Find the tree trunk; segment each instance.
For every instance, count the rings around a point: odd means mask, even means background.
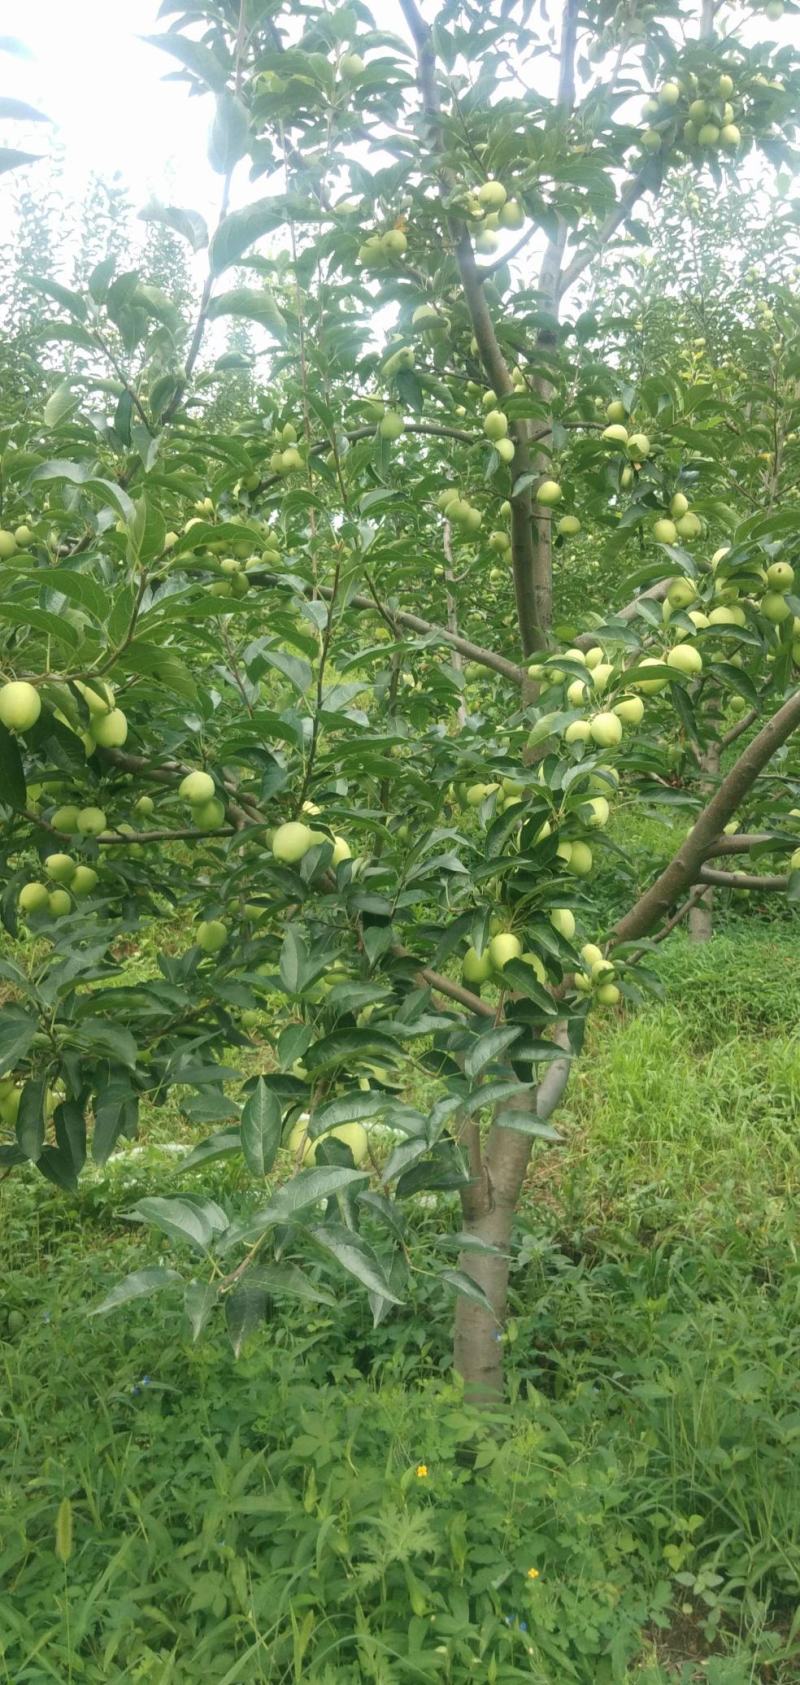
[[[690,942],[704,942],[709,940],[713,933],[713,904],[714,890],[710,886],[690,910],[688,917],[688,929]],[[700,764],[703,770],[713,775],[718,775],[720,763],[720,753],[719,746],[714,744],[701,755]],[[706,783],[703,787],[706,794],[710,794],[710,788]]]

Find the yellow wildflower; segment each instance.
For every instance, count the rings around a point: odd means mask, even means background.
[[[420,1463],[416,1468],[416,1474],[417,1478],[423,1479],[428,1477],[428,1468],[426,1464]]]
[[[539,1578],[539,1570],[534,1567],[530,1567],[527,1571],[527,1577],[531,1580],[535,1580]]]

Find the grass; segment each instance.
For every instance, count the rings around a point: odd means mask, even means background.
[[[792,1198],[797,1189],[800,986],[794,941],[772,926],[763,938],[735,925],[703,949],[678,941],[662,962],[667,998],[629,1019],[597,1020],[561,1118],[565,1146],[536,1149],[518,1233],[507,1341],[512,1404],[494,1421],[466,1410],[449,1376],[448,1305],[436,1283],[437,1234],[458,1224],[449,1195],[415,1218],[413,1301],[373,1331],[364,1293],[344,1286],[334,1306],[280,1308],[235,1365],[222,1336],[189,1347],[176,1310],[159,1299],[92,1323],[84,1310],[117,1275],[157,1257],[157,1243],[126,1224],[121,1213],[173,1175],[163,1142],[177,1121],[158,1118],[159,1145],[121,1154],[71,1202],[29,1174],[0,1189],[3,1322],[0,1328],[0,1681],[9,1685],[129,1680],[147,1685],[256,1685],[530,1680],[537,1685],[790,1685],[800,1673],[799,1272]],[[197,1175],[196,1188],[234,1205],[249,1185],[242,1169],[218,1164]],[[73,1550],[55,1554],[56,1516],[64,1497],[72,1506]]]

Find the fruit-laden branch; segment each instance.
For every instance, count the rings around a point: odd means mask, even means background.
[[[512,498],[512,559],[518,619],[524,655],[547,647],[546,619],[540,612],[543,582],[537,577],[537,559],[533,533],[530,483]],[[481,275],[466,226],[451,216],[449,220],[454,240],[456,260],[480,358],[491,387],[499,398],[509,396],[515,388],[499,343],[484,293]],[[399,1],[415,45],[418,65],[418,82],[423,106],[430,121],[434,145],[441,158],[440,107],[432,34],[414,0]],[[526,477],[534,471],[528,444],[528,429],[526,421],[516,421],[511,429],[516,445],[514,476]],[[439,172],[444,200],[457,184],[452,172],[440,161]],[[545,595],[549,601],[549,579]]]
[[[713,885],[729,889],[740,889],[760,891],[786,891],[789,883],[789,875],[768,875],[762,876],[744,872],[730,872],[704,866],[699,871],[699,883]]]
[[[175,760],[164,761],[158,766],[153,766],[145,756],[137,755],[121,749],[105,748],[100,751],[103,760],[123,771],[140,774],[160,783],[173,784],[191,772],[194,768]],[[225,793],[228,812],[239,830],[253,823],[265,823],[257,804],[239,790],[232,780],[224,778],[220,782]],[[208,836],[213,833],[201,833]]]
[[[665,916],[690,886],[699,881],[705,859],[760,774],[777,750],[800,724],[800,691],[797,691],[762,728],[749,744],[721,782],[716,792],[695,823],[694,827],[664,871],[612,930],[610,939],[615,943],[632,940],[644,935]]]

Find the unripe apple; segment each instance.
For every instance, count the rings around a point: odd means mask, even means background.
[[[601,747],[611,747],[616,745],[621,741],[623,733],[622,723],[618,716],[612,712],[600,712],[590,721],[591,739]]]
[[[704,123],[699,129],[697,138],[700,145],[710,147],[716,145],[720,137],[720,131],[718,126],[713,123]]]
[[[14,533],[4,529],[0,529],[0,561],[7,560],[14,556],[17,550],[17,543]]]
[[[515,446],[513,440],[506,437],[495,441],[494,447],[497,454],[501,461],[508,465],[513,461],[515,453]]]
[[[583,993],[589,993],[591,989],[591,980],[585,972],[580,971],[575,973],[572,980],[573,986],[576,991]]]
[[[590,811],[590,816],[586,819],[591,828],[602,828],[607,824],[610,816],[610,808],[608,800],[604,796],[590,797],[586,803],[582,804],[582,808],[587,807]]]
[[[296,447],[291,447],[281,453],[281,470],[284,474],[300,470],[303,466],[302,456]]]
[[[580,532],[581,528],[581,523],[578,517],[568,514],[561,517],[558,522],[556,528],[557,533],[561,536],[573,536]]]
[[[70,884],[76,869],[76,863],[69,854],[56,852],[46,857],[44,863],[44,867],[48,875],[54,882],[62,884]]]
[[[706,117],[708,108],[706,100],[700,99],[694,99],[689,105],[688,111],[690,119],[697,124],[702,124]]]
[[[508,534],[504,531],[497,530],[490,533],[488,541],[489,548],[499,553],[506,553],[511,547],[511,542]]]
[[[518,937],[514,933],[504,932],[492,937],[488,949],[491,965],[494,971],[502,972],[506,964],[522,955],[522,945]]]
[[[518,230],[523,226],[525,219],[525,213],[523,205],[517,199],[509,198],[499,211],[499,219],[501,227],[508,230]]]
[[[21,524],[15,531],[14,535],[15,541],[18,547],[24,549],[31,545],[33,541],[33,534],[27,525]]]
[[[209,800],[215,795],[215,784],[211,775],[201,770],[196,770],[185,775],[180,784],[178,792],[181,798],[193,804],[200,804]]]
[[[728,74],[724,73],[720,75],[718,83],[718,89],[720,96],[726,99],[734,92],[734,83],[733,78]]]
[[[111,748],[120,747],[126,742],[128,731],[128,724],[126,716],[121,709],[116,708],[104,715],[98,715],[93,718],[91,730],[91,734],[96,744],[102,747]]]
[[[569,684],[567,691],[567,700],[572,707],[579,707],[584,702],[586,695],[586,686],[584,682],[576,679]]]
[[[792,611],[781,592],[772,591],[764,594],[760,603],[760,612],[771,622],[776,624],[780,623],[791,616]]]
[[[316,1162],[317,1153],[320,1143],[330,1139],[339,1140],[349,1148],[356,1167],[361,1165],[368,1159],[368,1136],[363,1124],[356,1122],[336,1126],[308,1143],[303,1154],[303,1166],[313,1166]]]
[[[700,652],[694,645],[687,643],[679,643],[670,650],[666,657],[666,661],[669,666],[686,675],[692,676],[701,673],[703,666],[703,661]]]
[[[480,205],[487,210],[500,210],[507,202],[507,192],[501,183],[493,180],[485,182],[479,189],[477,195]]]
[[[695,599],[698,592],[692,581],[686,578],[680,578],[672,581],[668,590],[666,600],[672,610],[678,611],[688,607]]]
[[[670,514],[675,521],[685,515],[689,509],[689,503],[687,498],[683,492],[676,492],[672,497],[670,503]]]
[[[308,826],[298,821],[290,821],[277,827],[272,837],[272,853],[274,858],[282,863],[295,864],[302,860],[314,844],[314,834]]]
[[[105,831],[107,825],[106,816],[103,810],[96,806],[89,806],[79,811],[77,828],[81,834],[92,836],[98,835]]]
[[[585,661],[586,665],[589,670],[593,670],[605,661],[605,654],[601,646],[595,645],[586,652]]]
[[[99,880],[98,873],[91,867],[80,863],[76,868],[70,886],[72,894],[77,897],[91,894],[96,887]]]
[[[575,937],[576,923],[574,915],[569,908],[552,908],[548,915],[550,923],[559,934],[569,942]]]
[[[635,685],[647,694],[653,694],[663,689],[668,681],[666,677],[647,679],[639,677],[643,670],[649,667],[663,664],[659,658],[645,658],[639,663],[638,667],[628,674],[628,682]]]
[[[476,949],[470,946],[465,953],[462,964],[462,975],[464,982],[473,986],[480,986],[489,979],[492,973],[492,962],[488,947],[479,955]]]
[[[612,424],[603,430],[601,437],[609,441],[627,445],[629,436],[627,428],[621,424]]]
[[[342,79],[356,80],[362,75],[366,63],[359,53],[350,52],[343,55],[339,65],[339,72]]]
[[[676,524],[669,518],[660,518],[653,524],[653,537],[656,542],[668,545],[674,545],[677,541],[678,534]]]
[[[795,576],[793,567],[788,562],[774,562],[767,568],[767,583],[771,590],[781,593],[789,592],[792,588]]]
[[[552,507],[560,501],[562,496],[562,489],[559,483],[554,480],[546,479],[540,483],[536,491],[536,499],[538,503],[546,507]]]
[[[676,529],[679,536],[684,539],[692,539],[698,536],[702,530],[702,524],[699,518],[690,510],[676,521]]]
[[[708,614],[709,625],[727,625],[741,627],[746,626],[746,615],[743,609],[737,606],[721,605],[712,609]]]
[[[592,735],[589,720],[575,720],[568,725],[564,732],[564,741],[569,744],[577,742],[588,742]]]
[[[58,808],[52,814],[51,823],[55,829],[67,833],[75,833],[78,828],[78,806],[69,804]]]
[[[505,437],[508,432],[508,419],[502,411],[493,408],[486,415],[484,419],[484,430],[489,440],[496,441]]]
[[[603,1005],[617,1005],[621,999],[621,993],[618,987],[612,983],[604,983],[597,989],[595,997],[598,1002]]]
[[[224,803],[215,796],[205,802],[193,804],[192,820],[198,829],[205,832],[218,829],[223,823],[225,818],[225,810]]]
[[[26,681],[11,681],[0,687],[0,722],[9,729],[19,732],[26,732],[36,724],[41,712],[41,702],[38,691]]]
[[[651,442],[648,436],[642,433],[634,433],[629,436],[627,443],[628,454],[635,460],[642,461],[650,455],[651,447]]]
[[[492,792],[493,786],[485,783],[476,783],[467,788],[465,795],[465,799],[468,806],[472,807],[476,807],[480,806],[487,796]]]
[[[335,868],[341,863],[352,858],[352,853],[348,843],[343,837],[334,835],[331,865]]]
[[[146,794],[138,798],[134,806],[134,812],[145,817],[152,815],[154,811],[154,803],[153,798]]]
[[[213,954],[219,951],[225,944],[228,934],[227,926],[220,920],[201,921],[198,927],[196,935],[197,945],[206,953]]]
[[[387,411],[379,423],[378,431],[381,438],[388,441],[393,441],[397,439],[404,433],[405,425],[404,418],[395,411]]]
[[[613,711],[623,722],[635,725],[640,724],[644,713],[644,705],[640,697],[632,696],[624,698],[614,706]]]
[[[581,957],[587,968],[591,971],[596,964],[604,962],[604,956],[601,948],[595,944],[591,943],[586,943],[581,947],[580,952]]]
[[[624,422],[627,414],[626,407],[623,401],[619,400],[612,400],[606,407],[605,413],[608,422],[613,423]]]
[[[678,104],[681,96],[681,91],[679,85],[674,81],[666,81],[659,90],[658,97],[660,104],[670,107],[674,106]]]
[[[653,153],[659,151],[662,146],[662,137],[658,130],[649,127],[644,130],[641,139],[641,144],[645,150]]]
[[[569,857],[566,861],[567,869],[572,873],[579,876],[588,875],[592,868],[593,860],[592,852],[589,846],[578,839],[571,844]]]
[[[52,917],[57,918],[69,913],[72,904],[70,896],[65,888],[57,888],[49,893],[48,897],[49,911]]]
[[[623,489],[627,489],[633,484],[634,478],[634,470],[629,464],[621,469],[620,478],[620,483]]]
[[[484,255],[492,255],[496,250],[499,243],[499,237],[497,233],[489,229],[481,229],[475,239],[475,247],[479,254]]]
[[[400,257],[406,252],[408,244],[406,233],[401,229],[395,228],[388,231],[382,236],[381,243],[383,250],[393,257]]]
[[[594,690],[600,695],[604,692],[613,674],[613,664],[602,662],[596,664],[591,671],[592,682]]]
[[[688,617],[697,629],[702,629],[706,627],[710,624],[709,618],[703,611],[697,610],[689,610]]]
[[[429,303],[423,303],[416,307],[412,314],[412,326],[424,329],[431,325],[438,325],[443,322],[435,306]]]
[[[719,136],[720,144],[727,149],[732,150],[737,149],[741,141],[741,132],[738,126],[734,122],[723,123]]]
[[[548,980],[546,970],[542,961],[539,955],[531,951],[521,953],[521,962],[529,966],[533,971],[539,983],[546,986]]]
[[[31,881],[22,886],[18,898],[18,907],[20,912],[24,914],[43,911],[49,904],[49,894],[45,885],[35,881]]]

